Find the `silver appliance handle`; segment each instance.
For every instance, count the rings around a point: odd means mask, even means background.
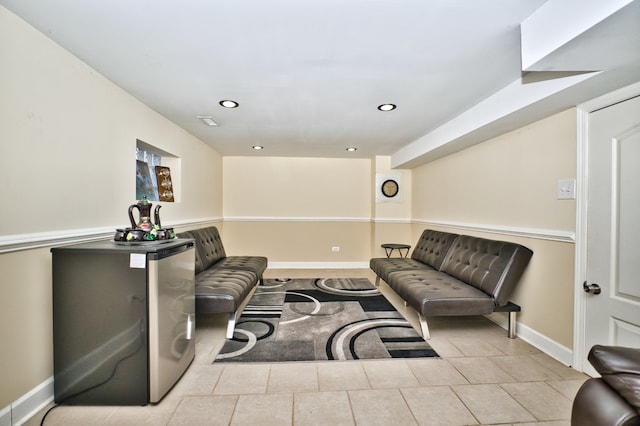
[[[191,318],[195,316],[194,314],[187,314],[186,331],[186,340],[192,340],[193,336],[193,333],[195,329],[195,321]]]

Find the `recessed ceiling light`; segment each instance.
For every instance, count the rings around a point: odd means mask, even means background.
[[[348,147],[347,146],[346,151],[350,152],[354,152],[358,150],[357,149],[356,147]]]
[[[223,100],[219,102],[220,105],[226,108],[235,108],[239,106],[238,102],[231,100]]]
[[[255,145],[251,148],[255,150],[260,150],[264,149],[264,147],[260,145]]]
[[[201,120],[206,124],[209,126],[217,126],[218,124],[214,121],[212,116],[199,115],[195,117]]]
[[[383,104],[376,107],[381,111],[390,111],[396,109],[396,105],[394,104]]]

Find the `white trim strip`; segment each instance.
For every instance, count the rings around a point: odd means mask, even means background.
[[[386,223],[398,223],[409,224],[413,221],[409,218],[381,218],[359,217],[272,217],[274,216],[260,217],[237,216],[235,217],[230,216],[224,218],[224,222],[339,222]]]
[[[0,253],[4,253],[59,245],[105,239],[114,234],[116,228],[109,230],[106,228],[88,228],[87,229],[47,232],[27,234],[20,234],[0,237]]]
[[[589,112],[577,107],[577,159],[576,224],[577,242],[576,240],[574,271],[574,330],[573,339],[574,345],[573,364],[577,370],[584,371],[587,367],[587,353],[585,349],[586,330],[584,326],[585,322],[585,303],[584,292],[581,285],[583,278],[586,274],[586,254],[588,191],[587,183],[588,169],[588,148],[587,150]]]
[[[269,216],[261,217],[239,216],[224,216],[224,222],[364,222],[368,223],[373,220],[369,217],[281,217]]]
[[[571,243],[575,243],[575,232],[532,228],[510,227],[503,226],[427,220],[412,220],[408,218],[390,218],[374,219],[366,217],[226,217],[224,218],[207,218],[184,220],[174,222],[170,225],[178,231],[182,228],[213,225],[223,222],[339,222],[376,223],[415,224],[425,226],[436,226],[506,235]],[[0,254],[24,250],[105,239],[111,238],[117,226],[112,227],[90,228],[72,230],[43,232],[37,233],[0,236]]]
[[[497,234],[536,239],[556,241],[560,242],[575,243],[575,232],[569,231],[530,228],[512,227],[495,225],[477,224],[462,223],[427,220],[414,220],[413,223],[428,226],[435,226],[459,229]]]
[[[121,228],[121,226],[112,226],[114,227],[90,228],[78,229],[74,230],[56,231],[0,236],[0,254],[5,253],[59,245],[83,242],[99,240],[111,238],[117,228]],[[223,218],[204,218],[200,219],[185,220],[173,222],[170,226],[177,230],[187,227],[198,225],[204,226],[210,224],[221,222]]]
[[[363,262],[273,262],[269,261],[269,269],[369,269],[369,261]]]
[[[566,347],[529,327],[517,321],[517,337],[525,341],[566,366],[573,366],[573,353],[571,349]],[[501,327],[507,330],[506,314],[502,313],[495,313],[484,316]],[[573,367],[579,371],[577,368]]]
[[[372,220],[375,223],[383,223],[402,224],[411,224],[412,220],[409,218],[377,218]]]
[[[0,426],[10,426],[12,425],[11,414],[11,406],[9,405],[0,410]]]
[[[27,422],[32,417],[54,400],[54,377],[52,376],[22,396],[11,404],[11,415],[12,425],[21,425]]]

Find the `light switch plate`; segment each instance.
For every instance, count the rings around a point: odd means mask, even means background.
[[[573,179],[566,179],[564,180],[559,180],[557,187],[557,199],[561,200],[562,199],[576,199],[576,181]]]

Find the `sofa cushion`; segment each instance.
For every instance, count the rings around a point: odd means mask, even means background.
[[[385,282],[387,282],[389,274],[393,272],[423,270],[433,270],[433,268],[418,261],[413,259],[399,258],[372,258],[370,261],[370,269]]]
[[[261,278],[263,273],[267,268],[268,260],[266,257],[256,256],[228,256],[221,260],[215,264],[215,269],[229,269],[244,270],[252,272],[259,278]]]
[[[225,251],[221,238],[217,229],[214,225],[209,227],[189,231],[196,244],[196,257],[198,257],[204,271],[227,256],[226,255]]]
[[[401,271],[424,270],[439,269],[457,235],[431,230],[425,230],[421,235],[412,253],[411,258],[374,258],[370,260],[370,267],[380,278],[386,282],[390,273]]]
[[[640,409],[640,348],[631,348],[615,346],[608,346],[596,345],[591,348],[588,356],[588,360],[602,377],[605,382],[615,390],[631,405]]]
[[[195,292],[196,298],[196,312],[201,313],[224,313],[235,312],[256,284],[258,279],[257,275],[250,271],[234,269],[213,269],[204,271],[196,276]]]
[[[423,271],[395,272],[390,274],[387,282],[391,288],[411,306],[424,316],[484,315],[493,312],[494,304],[493,299],[482,291],[455,278],[434,270],[427,270]]]
[[[439,269],[444,261],[452,245],[458,236],[457,234],[448,233],[431,230],[424,230],[412,252],[411,258],[435,269]]]
[[[484,239],[465,235],[461,235],[454,242],[442,266],[442,271],[486,293],[494,298],[497,305],[502,306],[506,304],[530,259],[533,252],[525,247],[514,243]]]

